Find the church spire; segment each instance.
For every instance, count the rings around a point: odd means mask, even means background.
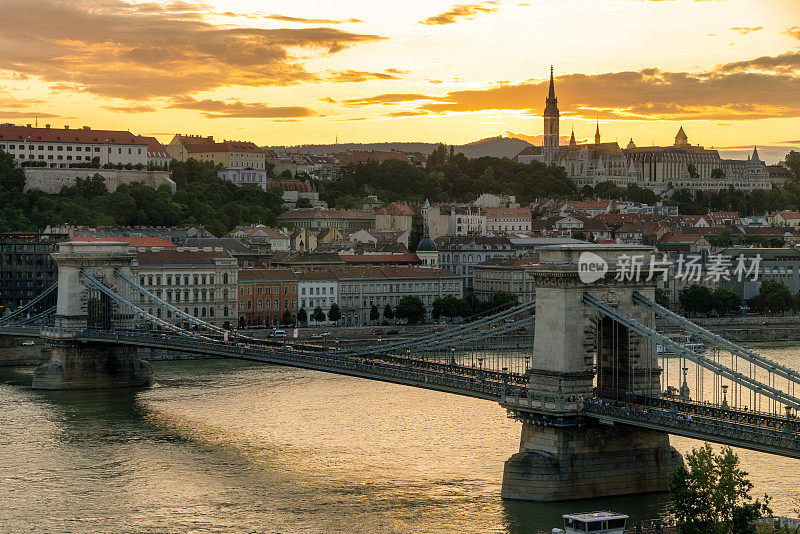
[[[576,146],[576,141],[574,133],[574,128],[573,126],[569,143],[570,146]]]
[[[553,66],[551,66],[549,89],[543,116],[544,121],[542,151],[543,158],[545,163],[551,164],[556,157],[559,147],[559,121],[560,115],[557,104],[557,100],[555,92]]]
[[[548,100],[553,99],[555,99],[554,78],[553,69],[553,65],[551,65],[550,72],[550,82],[549,87]]]
[[[750,159],[751,161],[756,162],[760,161],[760,160],[756,145],[755,147],[754,145],[754,150],[751,158]]]
[[[596,127],[595,140],[595,144],[598,144],[599,146],[601,138],[599,128],[599,117],[597,120]]]

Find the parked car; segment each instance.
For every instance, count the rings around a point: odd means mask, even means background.
[[[381,329],[377,329],[372,332],[372,335],[383,335],[386,333]]]
[[[274,338],[286,338],[286,334],[285,330],[276,330],[271,333],[269,337]]]
[[[321,333],[315,333],[310,337],[313,339],[321,339],[323,336],[323,334]]]
[[[22,343],[22,346],[31,346],[35,345],[34,341],[32,340],[27,340]]]

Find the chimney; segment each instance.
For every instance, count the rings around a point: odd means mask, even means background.
[[[30,124],[26,124],[26,127],[30,128],[33,126]]]
[[[69,125],[65,125],[64,128],[66,130],[70,129],[69,128]]]
[[[82,128],[84,131],[88,131],[90,130],[90,126],[82,126]]]
[[[49,130],[50,128],[50,124],[46,124],[45,126],[46,127],[44,128]]]

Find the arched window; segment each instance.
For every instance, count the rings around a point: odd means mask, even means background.
[[[214,316],[215,318],[214,307],[210,307],[209,310],[209,316],[213,318]]]
[[[198,317],[198,309],[196,306],[194,309],[194,317]]]
[[[202,307],[201,311],[201,315],[202,317],[206,317],[207,310],[206,307]]]
[[[229,315],[229,310],[228,306],[224,306],[223,311],[223,315],[224,317],[228,317]]]
[[[224,284],[228,284],[229,280],[228,274],[226,273],[224,273],[223,276],[223,282]]]

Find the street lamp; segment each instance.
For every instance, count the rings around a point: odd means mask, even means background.
[[[722,385],[723,393],[723,399],[721,407],[723,409],[729,409],[729,407],[727,401],[727,390],[729,386],[727,385]]]
[[[451,365],[456,365],[455,356],[455,347],[451,347]]]
[[[484,357],[478,357],[479,368],[482,373],[482,366],[484,359]]]

